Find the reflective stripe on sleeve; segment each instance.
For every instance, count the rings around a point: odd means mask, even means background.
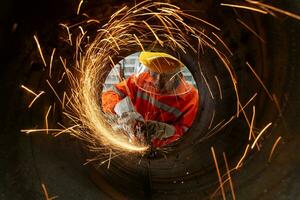
[[[137,97],[138,97],[147,101],[156,107],[161,109],[165,111],[173,114],[177,117],[180,117],[182,114],[182,112],[181,112],[176,108],[170,106],[166,104],[160,102],[156,99],[150,96],[146,93],[142,91],[138,90],[137,93]]]

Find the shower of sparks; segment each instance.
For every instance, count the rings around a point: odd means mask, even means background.
[[[42,188],[45,198],[45,200],[53,200],[58,198],[58,196],[50,197],[49,196],[47,189],[45,185],[46,184],[41,184]]]
[[[233,182],[231,177],[228,163],[227,158],[225,152],[223,152],[223,157],[227,173],[228,179],[229,179],[229,183],[231,191],[232,199],[235,200],[236,198],[235,192],[234,189]]]
[[[109,169],[113,158],[130,153],[137,153],[143,155],[150,147],[129,141],[120,131],[115,131],[108,125],[106,116],[102,113],[99,98],[104,78],[111,69],[115,70],[114,66],[121,58],[122,52],[139,51],[152,51],[157,48],[164,48],[183,53],[194,52],[198,57],[207,50],[211,50],[227,72],[233,86],[236,98],[236,114],[229,119],[223,119],[211,129],[215,119],[216,111],[214,109],[208,129],[210,131],[203,137],[201,141],[210,137],[227,126],[242,113],[249,128],[249,143],[246,147],[241,157],[233,169],[229,169],[225,152],[223,156],[227,172],[227,179],[221,177],[219,167],[213,147],[210,147],[216,168],[220,185],[218,190],[221,190],[223,199],[226,199],[223,184],[229,182],[233,199],[236,199],[230,172],[240,169],[246,157],[255,146],[260,149],[259,139],[273,123],[266,125],[256,137],[257,130],[254,126],[255,116],[255,106],[253,106],[251,122],[247,117],[246,108],[256,98],[257,92],[243,106],[239,98],[238,81],[232,64],[226,55],[235,55],[230,49],[229,43],[222,40],[219,31],[223,31],[213,24],[205,20],[186,13],[176,6],[168,3],[144,1],[131,8],[125,6],[115,12],[106,24],[100,27],[102,20],[91,18],[86,14],[82,14],[88,19],[72,25],[59,24],[67,30],[67,42],[75,48],[74,62],[68,60],[68,67],[66,58],[59,56],[62,66],[62,73],[57,77],[53,77],[52,68],[54,56],[56,49],[52,50],[49,67],[49,79],[45,80],[61,105],[63,115],[70,121],[68,125],[57,123],[60,128],[48,128],[48,119],[50,111],[54,112],[55,105],[50,105],[45,116],[45,129],[25,129],[20,131],[28,134],[42,132],[52,134],[56,136],[66,133],[86,142],[89,151],[98,153],[95,157],[88,159],[86,163],[95,162],[100,166],[108,162],[107,168]],[[271,10],[300,20],[299,16],[260,2],[250,0],[246,0],[247,3],[257,7],[221,3],[222,6],[244,9],[264,14],[273,14]],[[274,100],[277,108],[281,112],[276,96],[270,94],[262,80],[247,61],[246,64],[267,93],[271,101]],[[199,70],[211,97],[214,101],[213,92],[209,83],[210,80],[203,71],[199,59],[198,64]],[[99,26],[95,37],[90,37],[89,33],[85,27],[92,23]],[[265,42],[252,28],[240,19],[235,19],[262,42]],[[68,82],[70,91],[62,91],[54,84],[61,82],[63,78]],[[36,93],[22,84],[21,88],[35,96],[29,107],[45,92]],[[37,36],[33,36],[44,64],[47,67]],[[217,76],[213,76],[218,84],[220,100],[223,98],[222,88]],[[269,158],[270,161],[274,151],[280,140],[281,135],[273,145]],[[190,25],[193,20],[201,22],[201,27]],[[227,51],[225,55],[219,48],[221,42]],[[81,0],[77,8],[77,13],[79,15],[83,0]],[[70,32],[78,28],[80,29],[80,34]],[[75,43],[71,40],[76,38]],[[215,32],[209,31],[213,28]]]
[[[268,160],[268,162],[271,162],[271,159],[273,155],[274,151],[277,146],[279,142],[282,138],[280,135],[276,140],[272,147]]]
[[[217,160],[214,149],[215,148],[211,147],[211,150],[215,165],[218,177],[219,183],[221,188],[221,192],[222,194],[223,200],[226,200],[226,197],[225,192],[223,186],[223,182],[221,177],[219,168]]]
[[[272,124],[271,122],[263,128],[258,135],[251,146],[251,149],[253,149],[255,145],[258,141],[259,139],[263,134]]]
[[[34,35],[34,39],[38,48],[39,52],[40,55],[44,65],[46,67],[47,66],[42,50],[40,44],[36,35]]]

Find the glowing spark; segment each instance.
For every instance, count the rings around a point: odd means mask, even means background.
[[[268,162],[271,162],[271,159],[275,149],[277,146],[279,142],[282,138],[283,137],[279,136],[272,147],[268,160]]]
[[[109,161],[107,167],[108,170],[110,167],[111,160],[112,156],[112,150],[110,148]]]
[[[59,96],[53,87],[47,79],[46,81],[47,83],[52,90],[56,96],[57,98],[60,102],[62,105],[62,102]]]
[[[263,8],[267,8],[276,12],[286,15],[295,19],[300,20],[300,16],[296,14],[280,9],[273,6],[269,5],[256,1],[250,0],[245,0],[250,3],[255,4],[262,7]]]
[[[256,137],[253,131],[252,132],[251,123],[249,121],[248,117],[244,110],[245,109],[243,109],[241,104],[239,104],[242,109],[241,110],[249,127],[250,132],[249,133],[250,135],[251,133],[255,141]],[[258,150],[260,150],[260,148],[258,144],[256,144]]]
[[[213,48],[213,49],[217,54],[219,58],[220,58],[230,75],[234,88],[236,94],[237,106],[236,104],[237,108],[237,118],[239,115],[239,103],[240,105],[239,95],[238,91],[237,84],[236,76],[234,72],[230,66],[223,57],[216,48]]]
[[[65,129],[57,133],[56,132],[54,136],[56,137],[62,134],[63,133],[69,132],[70,131],[74,131],[74,128],[81,126],[78,124],[75,125],[68,128],[63,127],[65,128]]]
[[[213,100],[214,98],[214,97],[209,85],[206,78],[205,77],[200,67],[200,70],[201,75],[203,78],[207,87],[212,98]],[[200,66],[200,64],[198,65]]]
[[[218,164],[216,157],[215,152],[213,147],[211,147],[211,150],[213,157],[216,169],[218,175],[219,183],[221,187],[221,191],[223,199],[226,200],[225,192],[223,187],[223,183],[222,179],[220,175],[220,172]]]
[[[217,83],[219,90],[220,99],[222,99],[223,95],[222,97],[222,91],[221,86],[219,82],[218,77],[215,75],[214,77]]]
[[[39,43],[38,39],[36,35],[34,35],[34,39],[37,45],[41,58],[45,67],[47,66],[46,62],[43,55],[42,50]]]
[[[233,200],[237,199],[236,198],[236,197],[233,185],[232,179],[231,177],[229,168],[225,152],[223,152],[223,156],[227,172],[227,174],[229,181],[231,192]]]
[[[247,61],[246,64],[250,69],[254,75],[260,83],[264,89],[271,100],[273,101],[272,95],[270,93],[266,87],[263,82],[260,78],[255,71]]]
[[[49,76],[51,79],[52,67],[53,59],[56,49],[55,47],[52,52],[50,61],[49,70]]]
[[[70,31],[68,26],[64,24],[60,23],[62,24],[58,24],[60,25],[66,29],[67,30],[68,38],[70,44],[72,47],[72,39]]]
[[[182,13],[183,15],[189,17],[200,21],[210,26],[219,31],[221,30],[221,29],[210,23],[202,19],[196,17],[192,15],[186,13]]]
[[[251,146],[251,149],[253,149],[255,145],[258,141],[258,140],[262,135],[272,124],[273,123],[270,123],[262,129],[255,140]]]
[[[213,122],[215,115],[215,110],[214,108],[213,113],[209,126],[208,129],[210,129],[213,123]]]
[[[77,15],[79,15],[80,11],[83,1],[84,0],[81,0],[79,3],[77,10]]]
[[[88,23],[94,23],[92,22],[100,24],[100,21],[95,19],[91,19],[86,22]]]
[[[149,29],[153,34],[156,39],[163,48],[163,41],[159,39],[159,38],[152,28],[151,27],[146,21],[143,21],[143,22]]]
[[[41,95],[45,93],[44,91],[41,91],[31,102],[28,107],[29,109],[33,104]]]
[[[263,10],[252,7],[240,5],[230,4],[222,3],[219,5],[224,6],[236,8],[239,8],[253,11],[258,12],[263,14],[267,14],[269,13]]]
[[[48,116],[52,107],[51,105],[50,105],[47,112],[45,116],[45,124],[46,134],[48,134]]]
[[[30,134],[30,133],[43,132],[50,131],[51,132],[64,131],[61,129],[21,129],[23,130],[19,130],[23,133]]]
[[[251,100],[247,100],[249,101],[244,105],[240,111],[240,112],[246,108],[249,104],[252,100],[253,102],[253,100],[257,95],[257,93],[256,93],[249,99]]]
[[[41,184],[45,197],[45,200],[53,200],[57,198],[58,198],[58,196],[50,197],[49,196],[48,192],[45,185],[43,184]]]
[[[213,32],[212,33],[222,44],[227,50],[229,52],[231,56],[233,55],[232,51],[230,49],[226,44],[218,35]]]
[[[248,30],[256,36],[261,42],[265,43],[264,39],[261,38],[263,37],[261,37],[249,26],[244,22],[241,20],[237,18],[236,20],[241,24]]]
[[[146,51],[145,50],[143,46],[138,38],[135,34],[133,34],[136,40],[140,47],[141,47],[142,51]]]
[[[23,85],[21,85],[21,88],[25,89],[26,91],[36,96],[38,95],[27,87]]]
[[[252,136],[253,134],[254,138],[255,141],[255,137],[253,131],[253,126],[255,115],[255,106],[253,106],[253,112],[251,122],[249,131],[249,135],[248,140],[252,139],[251,138],[251,134]]]
[[[246,148],[241,158],[237,164],[235,168],[236,169],[237,169],[241,167],[242,163],[244,160],[248,152],[250,146],[251,145],[247,144]]]

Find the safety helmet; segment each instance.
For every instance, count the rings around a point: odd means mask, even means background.
[[[161,52],[150,52],[144,51],[143,53],[142,51],[139,57],[139,60],[143,65],[151,70],[151,71],[159,73],[164,73],[166,74],[175,73],[181,70],[184,66],[184,65],[181,61],[174,57],[168,54]]]
[[[136,69],[134,81],[135,80],[137,87],[146,92],[151,94],[158,95],[177,96],[189,92],[193,86],[188,83],[181,72],[185,66],[181,61],[174,57],[166,53],[160,52],[152,52],[142,51],[139,57],[139,61],[143,65]]]

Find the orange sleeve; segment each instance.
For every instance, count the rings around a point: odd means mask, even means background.
[[[174,126],[176,131],[175,131],[174,135],[168,138],[162,140],[158,139],[154,139],[151,144],[155,147],[161,147],[165,145],[169,144],[177,140],[182,137],[185,132],[191,127],[196,116],[198,109],[199,100],[198,96],[198,92],[195,90],[193,91],[192,91],[190,95],[187,95],[185,104],[183,105],[186,105],[184,111],[182,115],[175,123],[171,124],[169,124]]]
[[[102,108],[103,112],[108,113],[115,113],[114,110],[115,105],[122,99],[128,96],[131,98],[132,102],[134,102],[134,97],[136,97],[132,94],[135,94],[135,84],[132,76],[127,79],[117,84],[112,86],[112,88],[111,88],[106,91],[102,93]]]

